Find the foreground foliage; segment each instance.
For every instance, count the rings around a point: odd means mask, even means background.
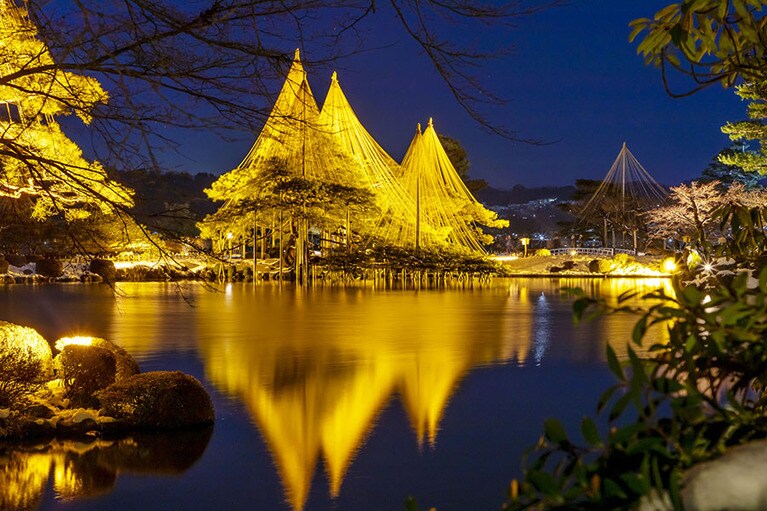
[[[642,307],[626,305],[632,294],[622,296],[617,307],[586,297],[580,290],[574,308],[577,320],[608,314],[629,312],[639,315],[631,338],[634,345],[644,347],[648,355],[640,356],[629,346],[628,360],[619,361],[613,349],[607,347],[607,362],[618,381],[600,397],[597,407],[601,419],[583,418],[579,440],[573,437],[556,418],[547,420],[540,442],[530,451],[522,483],[512,482],[507,508],[512,509],[605,509],[630,508],[642,499],[662,497],[675,508],[683,507],[684,472],[695,464],[718,457],[730,447],[767,436],[767,396],[764,383],[767,379],[767,270],[761,258],[765,248],[764,211],[731,204],[717,213],[733,235],[719,246],[706,245],[707,253],[726,261],[726,269],[691,270],[695,285],[687,285],[681,279],[675,282],[673,297],[660,290],[646,295]],[[646,346],[646,331],[654,326],[668,329],[668,343]]]
[[[645,58],[645,62],[661,68],[664,84],[671,93],[666,74],[671,70],[690,77],[693,85],[687,95],[713,83],[720,83],[727,88],[735,85],[740,78],[750,81],[763,79],[767,70],[765,35],[764,8],[767,4],[764,0],[683,0],[668,5],[656,12],[652,18],[640,18],[631,22],[632,31],[630,39],[641,38],[636,51]]]

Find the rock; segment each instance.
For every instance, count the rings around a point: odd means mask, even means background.
[[[46,420],[39,419],[34,421],[29,421],[20,428],[21,437],[32,438],[51,437],[55,435],[56,427]]]
[[[96,394],[106,414],[140,429],[173,429],[212,424],[214,420],[214,411],[211,398],[197,379],[180,372],[166,372],[162,371],[137,374],[114,384]]]
[[[767,509],[767,441],[761,440],[732,448],[719,459],[694,466],[685,477],[682,493],[685,511],[710,511],[727,509],[731,511]]]
[[[77,405],[84,406],[93,406],[97,404],[93,395],[98,391],[105,388],[115,382],[116,374],[116,358],[109,349],[90,345],[69,344],[64,347],[60,355],[62,376],[68,397]]]
[[[74,422],[72,419],[63,419],[58,421],[55,428],[57,436],[66,437],[79,436],[91,432],[99,431],[99,426],[97,422],[91,418],[87,418],[78,422]]]
[[[24,412],[32,417],[44,419],[49,419],[54,416],[54,411],[46,405],[42,404],[37,404],[26,408]]]
[[[97,422],[98,417],[98,413],[93,410],[83,409],[78,410],[72,415],[71,420],[74,424],[80,423],[86,420],[92,420],[94,423]]]

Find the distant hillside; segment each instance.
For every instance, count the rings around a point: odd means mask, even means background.
[[[540,187],[528,188],[522,185],[516,185],[511,189],[500,189],[488,186],[478,191],[474,194],[479,201],[489,206],[504,206],[510,204],[523,204],[535,200],[550,198],[556,198],[560,201],[570,199],[575,190],[575,186],[547,187]]]
[[[141,170],[119,172],[119,181],[135,190],[135,205],[133,212],[139,221],[154,230],[168,231],[188,235],[197,235],[195,223],[216,210],[216,205],[208,199],[204,191],[218,176],[208,173],[191,174],[183,172],[170,172],[164,173]]]

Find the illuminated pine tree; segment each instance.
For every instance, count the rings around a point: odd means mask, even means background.
[[[0,196],[15,198],[33,197],[32,217],[42,220],[58,214],[69,220],[86,217],[96,210],[107,215],[132,205],[132,191],[109,179],[100,163],[86,161],[79,146],[64,134],[54,117],[74,113],[87,125],[91,119],[90,111],[99,104],[107,101],[108,95],[94,78],[74,74],[58,68],[44,43],[37,38],[35,26],[28,18],[26,10],[10,0],[0,0],[0,101],[6,107],[0,115]]]

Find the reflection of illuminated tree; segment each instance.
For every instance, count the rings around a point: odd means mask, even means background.
[[[337,495],[348,468],[381,411],[397,392],[401,396],[419,444],[426,440],[433,444],[447,403],[463,377],[474,365],[498,361],[508,350],[499,332],[501,323],[494,322],[483,336],[473,335],[477,319],[472,310],[466,309],[463,293],[438,293],[408,298],[385,293],[370,295],[351,292],[328,296],[333,309],[343,310],[346,320],[333,321],[323,315],[329,311],[314,309],[311,292],[291,291],[276,301],[265,298],[254,308],[245,297],[216,302],[206,314],[199,314],[200,339],[216,339],[215,344],[201,346],[209,378],[222,390],[243,400],[267,443],[284,484],[288,500],[295,509],[303,509],[318,460],[322,459],[328,474],[331,495]],[[245,329],[253,333],[251,339],[221,339],[214,318],[239,318],[253,327]],[[505,300],[504,292],[482,291],[492,301]],[[526,353],[527,347],[511,348],[512,352]],[[264,295],[274,291],[268,285],[263,288]]]
[[[26,448],[22,446],[0,450],[0,510],[26,510],[36,508],[44,493],[47,485],[51,482],[57,499],[66,500],[98,495],[111,491],[119,473],[179,474],[191,467],[206,449],[213,429],[179,432],[168,434],[144,434],[118,440],[94,440],[90,442],[72,441],[53,441],[45,445]]]
[[[36,508],[43,494],[50,470],[50,464],[49,457],[44,454],[33,453],[25,454],[14,452],[0,452],[0,510],[26,510]]]

